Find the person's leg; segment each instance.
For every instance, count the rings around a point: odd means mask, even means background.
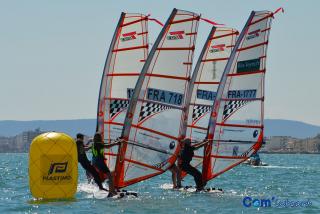
[[[175,188],[181,188],[181,174],[180,170],[176,165],[175,163],[169,170],[170,170],[172,174],[172,180],[174,189]]]
[[[182,184],[181,179],[182,181],[181,176],[181,171],[179,167],[177,167],[177,187],[180,188],[182,187]]]
[[[183,168],[183,170],[187,172],[189,174],[193,176],[195,181],[197,190],[199,190],[203,189],[202,175],[200,171],[190,165],[185,165]]]
[[[177,186],[177,176],[176,171],[173,165],[170,169],[169,167],[169,170],[171,173],[172,178],[173,188],[176,188]]]
[[[109,192],[111,193],[110,196],[115,195],[116,193],[114,185],[113,177],[109,169],[106,165],[104,161],[102,160],[101,159],[99,166],[100,166],[100,170],[101,170],[106,173],[109,178]]]
[[[110,171],[108,171],[107,174],[109,178],[109,192],[113,193],[111,194],[116,194],[115,188],[114,185],[113,177]]]
[[[99,187],[99,189],[107,190],[104,188],[103,187],[102,182],[100,178],[99,174],[96,170],[90,163],[89,161],[82,161],[81,164],[83,168],[93,176],[95,182]]]

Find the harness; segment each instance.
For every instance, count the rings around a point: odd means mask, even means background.
[[[99,152],[95,147],[95,143],[93,143],[92,148],[92,153],[94,157],[98,157],[100,152],[101,157],[102,155],[103,157],[104,151],[103,146],[100,150]]]

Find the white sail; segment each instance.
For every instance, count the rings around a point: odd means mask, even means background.
[[[188,105],[187,130],[186,137],[191,139],[195,142],[203,141],[206,137],[210,117],[210,113],[216,96],[221,77],[235,43],[238,33],[236,29],[221,27],[213,27],[209,34],[206,42],[199,57],[198,61],[193,73],[190,83],[188,94],[190,97]],[[195,151],[195,155],[192,160],[191,165],[200,168],[203,160],[203,147]]]
[[[203,169],[203,180],[207,181],[232,168],[247,159],[250,155],[258,150],[261,146],[263,139],[264,113],[264,84],[266,68],[266,57],[269,35],[273,13],[268,11],[253,11],[250,16],[237,41],[224,71],[212,111],[208,131],[208,139],[210,143],[205,146]]]
[[[123,133],[123,138],[126,142],[121,144],[119,150],[119,156],[116,163],[115,184],[118,188],[124,187],[162,173],[170,167],[175,162],[179,147],[178,143],[181,129],[181,120],[183,116],[185,105],[186,90],[188,82],[190,78],[198,25],[200,15],[191,12],[174,9],[158,37],[150,53],[139,78],[129,106],[125,121]]]
[[[105,65],[101,82],[98,105],[97,126],[97,131],[101,132],[105,140],[105,143],[109,143],[121,136],[124,121],[129,101],[137,80],[148,54],[148,17],[142,14],[122,13],[114,34],[109,50]],[[106,162],[111,171],[114,171],[115,163],[118,150],[117,146],[105,150]]]

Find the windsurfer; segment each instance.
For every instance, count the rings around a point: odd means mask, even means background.
[[[255,154],[251,155],[250,160],[250,164],[254,166],[258,166],[261,165],[261,161],[260,157],[258,153],[253,153]]]
[[[78,133],[77,136],[77,141],[76,139],[78,157],[78,161],[81,165],[86,171],[86,172],[91,174],[93,176],[94,180],[101,190],[105,190],[108,191],[102,186],[102,182],[97,171],[96,170],[91,164],[86,155],[86,150],[84,146],[84,135],[80,133]]]
[[[203,183],[202,179],[202,175],[200,171],[195,168],[196,167],[191,166],[190,162],[191,162],[194,155],[194,150],[196,150],[203,146],[203,145],[207,143],[207,141],[205,141],[192,145],[191,144],[191,140],[188,138],[186,138],[180,142],[182,142],[182,149],[180,155],[181,160],[180,167],[180,168],[188,174],[192,175],[194,178],[196,185],[197,191],[200,191],[204,189],[205,183]]]
[[[93,165],[98,168],[101,172],[106,173],[109,179],[109,193],[108,197],[113,197],[111,196],[116,195],[116,193],[113,180],[113,176],[112,176],[110,171],[105,162],[104,153],[104,148],[109,148],[118,144],[119,143],[116,143],[105,145],[103,143],[102,137],[100,133],[96,133],[94,136],[92,148],[92,150],[93,158],[92,156]]]

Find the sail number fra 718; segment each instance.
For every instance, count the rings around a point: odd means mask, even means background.
[[[147,91],[147,99],[150,100],[156,101],[169,104],[178,105],[178,106],[182,105],[183,100],[184,96],[183,94],[178,93],[170,91],[163,90],[151,88],[148,88]]]

